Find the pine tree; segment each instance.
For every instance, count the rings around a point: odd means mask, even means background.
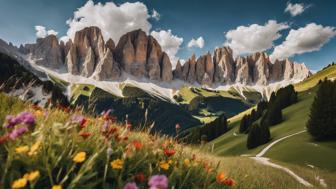
[[[306,126],[307,126],[308,131],[315,139],[320,140],[336,140],[336,115],[335,117],[336,111],[336,81],[323,80],[319,85],[319,88],[316,95],[313,103],[311,107],[310,116]]]
[[[255,124],[251,126],[250,129],[247,140],[247,148],[250,149],[257,147],[259,145],[259,141],[261,137],[261,132],[260,128],[258,124]]]

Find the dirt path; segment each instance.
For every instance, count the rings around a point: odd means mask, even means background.
[[[268,145],[263,149],[254,157],[249,157],[262,164],[276,168],[286,172],[287,173],[300,183],[307,187],[312,187],[314,186],[303,178],[296,174],[292,171],[289,169],[285,167],[272,162],[271,162],[269,158],[263,157],[262,156],[272,147],[279,142],[293,136],[306,132],[306,130],[305,130],[298,132],[281,138],[274,141]]]

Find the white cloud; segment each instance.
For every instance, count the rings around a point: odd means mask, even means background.
[[[187,46],[188,46],[188,48],[196,47],[201,48],[205,47],[204,46],[204,40],[202,36],[196,39],[192,38],[189,42]]]
[[[56,35],[59,33],[54,30],[47,30],[46,27],[38,25],[36,26],[35,27],[36,33],[36,37],[39,38],[44,38],[49,35]]]
[[[162,48],[168,55],[174,68],[176,65],[178,58],[176,55],[180,47],[183,42],[183,38],[181,38],[177,36],[172,34],[171,30],[162,30],[158,31],[152,31],[151,34],[158,42],[161,46]]]
[[[154,9],[153,9],[151,17],[157,21],[160,19],[161,15]]]
[[[67,21],[69,28],[67,32],[67,36],[73,39],[76,32],[77,31],[90,26],[95,26],[99,27],[102,31],[103,35],[105,39],[112,38],[116,43],[122,35],[126,33],[137,29],[141,29],[148,34],[150,29],[151,29],[151,25],[148,20],[152,16],[150,16],[147,8],[144,4],[140,2],[130,3],[127,2],[119,5],[119,6],[112,2],[108,2],[104,4],[100,3],[94,4],[93,0],[88,0],[85,5],[79,8],[74,12],[74,16]]]
[[[310,23],[303,27],[296,30],[295,29],[291,29],[285,41],[281,44],[275,47],[273,52],[270,57],[273,60],[286,58],[292,56],[296,54],[300,54],[308,52],[317,51],[326,43],[333,37],[336,35],[336,29],[333,27],[323,27],[322,25],[318,25],[314,23]]]
[[[273,41],[279,39],[281,36],[279,32],[290,27],[285,23],[278,23],[274,20],[270,20],[264,25],[253,24],[248,26],[240,26],[233,30],[228,31],[225,36],[226,37],[226,41],[224,45],[230,46],[233,50],[233,53],[236,55],[247,53],[252,53],[265,50],[271,48],[273,45]]]
[[[289,12],[291,15],[292,16],[294,17],[303,13],[306,9],[310,7],[310,5],[306,6],[302,3],[299,3],[293,4],[289,2],[288,1],[287,6],[284,12]]]

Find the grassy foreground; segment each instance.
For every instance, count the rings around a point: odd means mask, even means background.
[[[178,144],[174,139],[161,136],[154,136],[142,131],[130,131],[130,125],[126,126],[114,123],[113,118],[109,126],[110,132],[101,133],[106,117],[99,117],[95,118],[85,117],[78,111],[70,112],[66,109],[40,109],[0,93],[0,100],[2,107],[0,113],[0,124],[7,124],[5,117],[10,114],[15,115],[23,111],[32,112],[36,124],[30,130],[14,139],[3,138],[10,129],[0,128],[1,139],[0,150],[0,188],[125,188],[129,189],[138,188],[150,188],[154,184],[158,184],[156,188],[224,188],[232,186],[234,188],[305,188],[291,177],[281,171],[257,163],[246,157],[220,157],[203,152],[198,148],[192,148],[182,144]],[[23,127],[23,123],[15,127]]]

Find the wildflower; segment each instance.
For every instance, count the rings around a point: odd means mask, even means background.
[[[160,161],[159,164],[160,168],[162,168],[164,170],[168,170],[170,166],[169,162],[164,161]]]
[[[37,170],[38,171],[29,172],[31,173],[26,173],[24,176],[25,179],[31,182],[35,180],[40,176],[40,172]]]
[[[32,113],[28,112],[23,112],[19,114],[18,114],[16,118],[17,119],[21,122],[20,123],[26,124],[27,126],[31,126],[35,125],[35,119]]]
[[[32,145],[30,150],[28,154],[29,156],[36,155],[37,154],[37,150],[39,149],[41,142],[42,141],[38,141],[36,142]]]
[[[148,187],[149,185],[150,189],[167,189],[168,187],[168,178],[164,175],[153,175],[155,176],[151,176],[148,182]]]
[[[73,161],[77,163],[83,163],[81,162],[85,161],[86,157],[86,152],[80,152],[78,153],[74,156]]]
[[[22,127],[18,128],[14,130],[9,134],[9,138],[13,140],[14,140],[18,137],[19,137],[28,131],[29,130],[25,127]]]
[[[131,129],[132,128],[132,124],[130,123],[128,123],[126,127],[127,129]]]
[[[181,128],[180,124],[178,122],[175,126],[175,129],[178,130]]]
[[[18,124],[20,124],[20,120],[15,118],[15,117],[11,115],[7,115],[5,119],[6,119],[7,123],[7,125],[5,125],[5,128],[12,128],[16,126]]]
[[[122,188],[125,189],[138,189],[137,185],[135,184],[137,183],[131,182],[129,183],[128,183]]]
[[[109,110],[105,112],[104,110],[102,113],[103,120],[107,121],[107,119],[108,121],[110,117],[109,116],[109,115],[112,111],[112,109],[109,109]]]
[[[15,180],[12,185],[12,189],[18,189],[23,188],[27,185],[27,181],[28,182],[26,178],[22,178]]]
[[[109,125],[108,121],[104,121],[104,124],[102,126],[102,131],[104,132],[108,130],[109,126]]]
[[[140,172],[141,173],[136,174],[134,177],[135,180],[141,182],[143,182],[145,180],[145,176],[144,173]]]
[[[74,116],[72,119],[73,122],[78,123],[81,129],[86,127],[86,126],[88,122],[88,121],[85,117],[80,115],[81,116]]]
[[[223,182],[225,185],[230,186],[234,186],[235,184],[235,180],[231,178],[226,178]]]
[[[52,189],[62,189],[62,185],[54,185],[53,184]]]
[[[0,144],[4,143],[9,139],[9,135],[7,133],[6,135],[0,136]]]
[[[190,165],[190,160],[188,159],[184,159],[184,165],[187,167],[191,166]]]
[[[115,169],[122,169],[123,167],[124,162],[120,159],[115,159],[117,160],[113,160],[111,163],[112,168]]]
[[[43,117],[44,115],[43,111],[39,110],[37,110],[34,112],[34,116],[37,117]]]
[[[224,172],[221,172],[217,174],[216,179],[217,182],[220,183],[224,182],[225,178],[225,176]]]
[[[135,139],[132,143],[135,149],[137,150],[141,150],[143,146],[143,145],[140,141],[136,140]]]
[[[91,136],[91,133],[87,132],[83,132],[79,134],[82,138],[83,136],[83,139],[86,139]]]
[[[166,148],[165,150],[164,148],[164,153],[169,157],[174,155],[176,152],[174,149],[170,149]]]
[[[25,145],[26,146],[22,146],[15,148],[15,152],[18,153],[22,153],[20,154],[27,153],[29,150],[29,146]]]

